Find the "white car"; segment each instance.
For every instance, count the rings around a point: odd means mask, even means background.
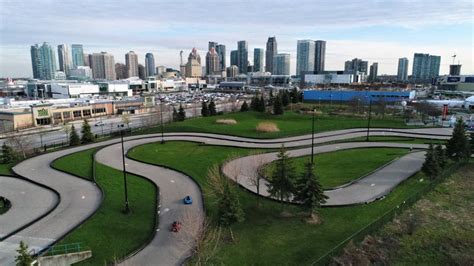
[[[96,125],[93,126],[97,127],[102,126],[106,126],[104,125],[106,124],[101,121],[98,122],[94,124]]]

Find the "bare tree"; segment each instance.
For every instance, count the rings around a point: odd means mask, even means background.
[[[130,117],[128,113],[124,113],[126,114],[122,114],[121,118],[122,122],[123,123],[127,125],[127,128],[129,128],[130,121]]]
[[[7,135],[9,135],[7,141],[14,150],[22,155],[23,158],[26,159],[28,154],[32,153],[33,147],[33,141],[32,139],[29,135],[22,133],[13,132]]]
[[[249,176],[249,183],[256,188],[257,195],[257,207],[261,206],[260,205],[260,186],[262,181],[266,179],[266,174],[264,170],[264,166],[266,162],[263,156],[263,152],[256,152],[252,161],[253,166],[252,168],[256,170]]]
[[[71,126],[68,124],[64,124],[62,127],[66,135],[66,144],[69,140],[69,135],[71,132]]]

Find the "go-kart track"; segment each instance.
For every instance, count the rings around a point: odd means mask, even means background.
[[[0,265],[14,265],[15,250],[22,240],[37,252],[43,251],[88,219],[100,206],[102,198],[101,191],[94,183],[54,169],[49,166],[56,159],[80,151],[96,147],[102,147],[96,154],[95,161],[122,171],[122,155],[119,140],[115,139],[50,153],[31,158],[16,165],[12,170],[22,178],[0,177],[0,195],[8,198],[12,203],[11,209],[0,217]],[[160,261],[160,265],[178,265],[183,263],[191,254],[196,236],[200,232],[204,211],[200,188],[191,178],[177,171],[140,162],[127,158],[125,162],[127,172],[147,178],[156,184],[159,189],[159,225],[151,242],[138,252],[122,261],[122,265],[148,265],[152,262]],[[327,206],[343,206],[370,202],[383,197],[401,182],[420,170],[424,157],[424,152],[418,149],[425,149],[428,145],[418,144],[371,142],[351,142],[323,145],[319,144],[365,136],[367,131],[363,129],[349,129],[315,134],[315,152],[320,153],[346,149],[373,147],[413,148],[417,150],[402,157],[368,175],[339,188],[325,192],[329,197]],[[293,157],[311,154],[311,135],[274,139],[256,139],[224,135],[200,133],[167,133],[164,140],[191,141],[211,145],[252,148],[278,149],[282,144],[292,149],[289,156]],[[275,152],[238,158],[223,165],[224,174],[255,194],[255,189],[249,184],[249,179],[260,166],[276,159]],[[390,129],[376,128],[370,130],[370,136],[399,136],[429,139],[450,139],[451,129],[434,128],[426,129]],[[161,134],[124,137],[125,152],[136,146],[161,141]],[[173,222],[179,220],[192,221],[183,225],[179,233],[171,232],[170,227]],[[267,196],[266,183],[263,179],[260,191],[262,196]],[[183,204],[183,198],[188,195],[193,199],[193,204]]]

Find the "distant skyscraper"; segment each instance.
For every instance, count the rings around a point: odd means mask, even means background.
[[[58,54],[59,66],[59,70],[64,72],[66,76],[69,76],[69,71],[71,67],[70,64],[69,51],[67,45],[63,44],[59,45],[58,46]]]
[[[364,73],[367,75],[368,69],[368,61],[364,61],[361,59],[355,58],[351,61],[346,61],[344,71],[356,71]]]
[[[42,67],[40,55],[39,46],[40,45],[36,44],[32,46],[31,47],[31,51],[30,49],[31,55],[32,66],[33,74],[33,78],[37,79],[41,79]]]
[[[127,69],[125,65],[126,64],[120,63],[115,63],[115,67],[116,79],[118,80],[122,79],[126,79],[127,77]]]
[[[407,81],[408,79],[408,68],[409,60],[406,58],[399,58],[398,63],[397,80],[402,81]]]
[[[264,72],[264,49],[260,48],[254,48],[254,68],[254,72]]]
[[[84,53],[83,59],[84,61],[84,66],[89,66],[90,68],[89,54]]]
[[[147,53],[145,57],[145,62],[146,74],[147,78],[149,76],[154,76],[155,74],[155,64],[154,55],[151,53]]]
[[[211,48],[206,55],[206,74],[209,75],[214,75],[218,73],[220,69],[219,66],[219,57],[217,53],[216,52],[214,47],[211,47]]]
[[[143,64],[138,64],[138,77],[143,80],[147,79],[146,78],[146,71],[145,66],[141,65]]]
[[[138,55],[133,51],[131,51],[125,54],[125,58],[127,70],[128,77],[138,77]]]
[[[83,45],[81,44],[73,44],[71,45],[72,61],[73,67],[80,66],[84,66],[84,58]]]
[[[439,74],[440,63],[441,57],[427,54],[415,53],[414,56],[412,72],[412,78],[416,81],[424,82],[429,81],[433,78],[437,77]]]
[[[297,43],[297,56],[296,75],[301,75],[301,71],[302,72],[314,71],[315,55],[315,42],[311,40],[298,40]]]
[[[116,78],[114,56],[105,52],[100,52],[102,53],[93,53],[90,57],[90,62],[92,66],[92,71],[93,77],[94,79],[98,79],[115,80]]]
[[[237,65],[239,68],[239,73],[244,74],[246,74],[248,70],[248,46],[247,41],[239,41],[238,44],[238,58]]]
[[[220,71],[225,71],[226,67],[226,46],[221,44],[218,44],[216,47],[216,51],[218,55],[219,59],[219,65]]]
[[[228,66],[226,70],[227,78],[233,78],[237,76],[239,72],[238,71],[238,67],[235,65],[231,65],[229,68]]]
[[[276,37],[269,37],[267,41],[266,47],[265,70],[267,72],[272,72],[273,70],[273,61],[274,57],[277,53],[277,46]]]
[[[459,64],[453,64],[449,66],[451,67],[450,68],[449,75],[455,75],[453,76],[461,75],[461,65]]]
[[[34,78],[45,80],[50,80],[55,79],[55,74],[57,70],[56,65],[56,61],[55,54],[52,48],[49,44],[45,42],[40,47],[38,44],[31,46],[31,55],[33,74]]]
[[[275,75],[290,75],[290,54],[286,54],[282,53],[283,54],[278,54],[274,56],[273,61],[273,69],[272,74]]]
[[[218,43],[216,42],[212,42],[211,40],[208,44],[208,50],[209,52],[212,48],[217,49],[217,48]]]
[[[369,76],[369,80],[370,82],[374,82],[377,81],[378,69],[378,63],[373,63],[370,67]]]
[[[318,73],[319,73],[325,70],[325,59],[326,45],[326,41],[321,40],[317,40],[316,42],[315,40],[315,59],[314,66],[315,64],[314,71],[315,71]]]
[[[202,71],[201,60],[200,56],[195,48],[194,47],[188,57],[188,61],[185,67],[185,73],[186,77],[194,78],[198,78],[202,76]]]
[[[230,62],[231,66],[233,65],[237,66],[238,64],[238,51],[236,50],[232,50],[230,54],[231,64]]]

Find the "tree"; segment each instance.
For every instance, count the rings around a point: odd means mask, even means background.
[[[257,109],[258,112],[263,112],[261,113],[265,112],[266,109],[265,102],[263,95],[262,94],[258,100],[258,104]]]
[[[252,99],[250,105],[251,110],[256,111],[258,111],[259,101],[259,99],[257,95],[255,95]]]
[[[291,98],[291,102],[294,103],[298,103],[299,99],[298,90],[295,86],[291,91],[291,95],[290,93]]]
[[[469,141],[466,135],[465,129],[465,125],[461,117],[456,122],[451,139],[447,142],[447,155],[457,161],[468,159],[470,156],[470,148]]]
[[[172,118],[173,121],[175,122],[180,121],[180,118],[178,113],[175,107],[173,107]]]
[[[436,155],[439,165],[441,168],[442,170],[447,164],[447,159],[445,150],[441,144],[438,144],[435,149]]]
[[[291,198],[295,189],[294,184],[295,171],[293,166],[289,160],[289,156],[283,144],[279,151],[277,157],[278,157],[275,168],[269,181],[268,187],[269,187],[268,191],[272,197],[279,199],[283,204]]]
[[[71,131],[69,139],[69,145],[72,146],[76,146],[80,144],[80,142],[81,142],[74,125],[71,126]]]
[[[423,164],[422,168],[422,172],[426,174],[429,178],[434,179],[439,175],[441,171],[437,156],[436,157],[436,152],[432,144],[430,144],[425,156],[425,161]]]
[[[324,193],[323,189],[320,183],[317,179],[314,173],[314,167],[313,163],[309,162],[305,166],[305,172],[302,178],[298,180],[296,187],[296,191],[295,200],[301,203],[303,207],[308,213],[309,216],[314,219],[317,212],[321,205],[326,202],[327,197]]]
[[[178,121],[184,121],[186,116],[185,110],[184,109],[182,105],[183,104],[180,104],[178,112]]]
[[[33,142],[31,136],[25,133],[12,132],[11,134],[8,134],[7,141],[9,145],[10,146],[11,146],[16,153],[20,153],[22,155],[23,159],[27,159],[27,154],[31,152],[33,150],[32,146]]]
[[[83,144],[91,143],[94,141],[94,137],[91,131],[91,128],[87,120],[88,119],[84,119],[84,121],[82,125],[82,129],[81,131],[82,135],[81,142]]]
[[[217,114],[216,107],[216,106],[213,100],[212,99],[209,105],[209,112],[210,116],[215,116]]]
[[[121,116],[122,123],[127,125],[127,128],[129,128],[130,120],[130,115],[126,113],[123,113]]]
[[[205,117],[209,116],[209,111],[207,103],[204,100],[202,103],[201,114],[204,118]]]
[[[283,115],[284,112],[282,100],[281,95],[277,96],[273,104],[273,114],[276,115]]]
[[[15,258],[15,264],[18,266],[29,266],[31,265],[33,261],[33,257],[29,254],[28,249],[28,245],[21,241],[18,249],[16,250],[18,255]]]
[[[290,102],[290,98],[289,94],[287,90],[283,90],[281,94],[281,100],[284,107],[288,106]]]
[[[11,147],[4,142],[2,146],[1,162],[4,164],[6,164],[13,163],[15,160],[16,162],[16,155],[12,147]]]
[[[245,112],[249,111],[249,107],[246,101],[244,101],[244,102],[241,106],[240,112]]]

